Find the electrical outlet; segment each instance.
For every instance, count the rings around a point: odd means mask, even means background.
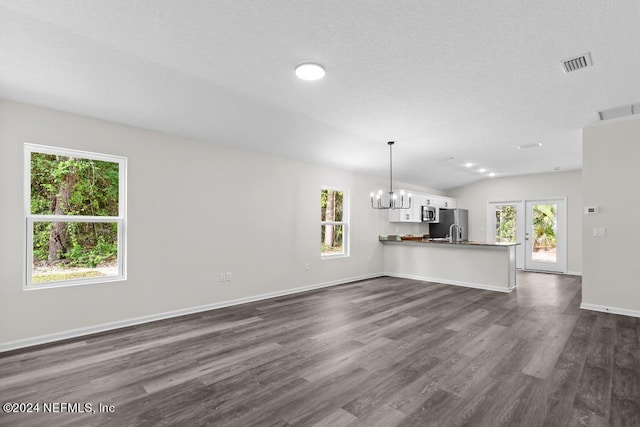
[[[597,227],[593,229],[593,236],[598,237],[606,237],[606,228],[598,227]]]
[[[304,268],[306,272],[307,271],[310,269],[310,265],[308,262],[304,264]]]
[[[224,272],[221,272],[220,275],[220,282],[222,282],[226,281],[226,276]]]
[[[232,279],[232,274],[231,272],[227,272],[226,275],[226,281],[231,281]]]

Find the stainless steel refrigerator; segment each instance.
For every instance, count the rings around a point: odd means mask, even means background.
[[[429,223],[429,234],[430,238],[449,238],[450,226],[455,223],[460,227],[460,231],[461,241],[468,241],[468,209],[439,209],[439,223]]]

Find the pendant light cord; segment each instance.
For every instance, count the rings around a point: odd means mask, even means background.
[[[390,185],[389,194],[392,195],[393,193],[392,173],[392,147],[394,143],[394,141],[389,141],[388,143],[390,151]]]

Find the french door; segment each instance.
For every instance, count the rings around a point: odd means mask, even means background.
[[[566,272],[566,252],[567,248],[566,217],[566,199],[550,199],[546,200],[527,200],[525,204],[526,216],[525,245],[525,269],[563,273]]]
[[[535,271],[566,272],[566,252],[567,248],[566,221],[566,198],[554,198],[553,199],[498,202],[489,202],[487,213],[487,241],[494,243],[520,243],[516,248],[516,268]]]
[[[520,243],[516,248],[516,268],[520,269],[524,268],[524,248],[523,244],[525,235],[523,224],[524,224],[524,206],[522,201],[512,201],[510,202],[489,202],[488,209],[487,240],[492,243]]]

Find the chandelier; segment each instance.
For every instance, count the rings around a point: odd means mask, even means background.
[[[405,195],[403,190],[400,193],[399,201],[397,196],[393,191],[392,168],[392,147],[395,141],[389,141],[387,144],[389,145],[389,149],[390,167],[389,166],[390,174],[389,197],[386,203],[382,203],[382,190],[379,191],[377,195],[372,192],[370,195],[371,201],[371,207],[374,209],[407,209],[411,208],[412,198],[411,193],[408,193],[408,205],[405,206]]]

